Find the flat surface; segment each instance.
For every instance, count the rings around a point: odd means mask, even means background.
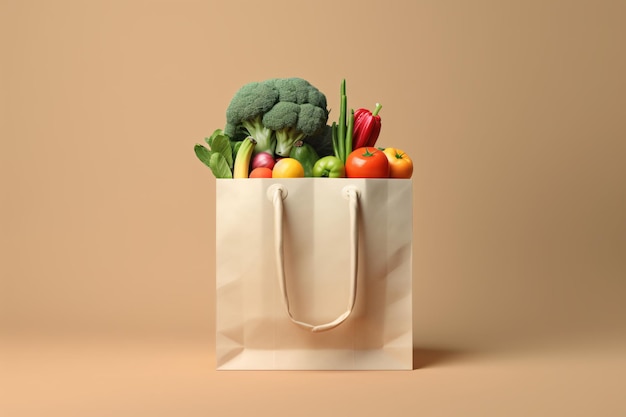
[[[360,371],[348,372],[326,371],[215,371],[212,351],[206,342],[105,340],[14,339],[2,341],[0,369],[0,415],[8,417],[61,416],[67,417],[160,416],[295,416],[345,415],[372,416],[386,415],[467,416],[623,416],[626,412],[626,400],[623,396],[623,382],[626,378],[625,345],[592,345],[505,352],[449,352],[434,350],[416,350],[416,369],[412,371]]]

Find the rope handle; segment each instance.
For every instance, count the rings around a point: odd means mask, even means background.
[[[275,257],[279,283],[285,307],[290,320],[297,325],[312,332],[322,332],[335,328],[346,320],[353,311],[356,299],[358,266],[358,216],[359,192],[356,187],[349,185],[342,189],[342,196],[348,200],[350,220],[350,289],[346,311],[333,320],[323,324],[314,325],[296,319],[291,312],[289,299],[287,291],[286,278],[284,264],[283,229],[283,216],[284,208],[283,201],[287,196],[287,188],[281,184],[272,184],[267,191],[267,196],[274,205],[274,227]]]

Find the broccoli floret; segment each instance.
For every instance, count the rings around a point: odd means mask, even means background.
[[[263,117],[263,124],[276,131],[276,154],[280,156],[288,156],[293,145],[296,141],[315,134],[326,125],[328,118],[327,102],[324,94],[306,80],[297,77],[269,80],[279,93],[279,103]],[[297,120],[293,119],[297,113]],[[286,101],[289,105],[283,105]]]
[[[273,153],[275,145],[275,138],[271,129],[262,124],[262,119],[265,113],[271,109],[278,102],[279,98],[278,90],[269,83],[261,82],[253,82],[245,85],[240,88],[233,97],[226,111],[226,124],[224,133],[234,138],[240,125],[247,130],[248,134],[256,140],[255,153],[263,151]]]
[[[279,101],[286,101],[301,104],[309,103],[326,110],[327,106],[326,96],[309,82],[301,78],[293,77],[291,78],[279,78],[267,80],[267,82],[274,86],[278,90],[279,96]]]
[[[325,126],[328,118],[328,113],[326,109],[310,103],[305,103],[300,106],[300,112],[297,125],[297,129],[303,132],[306,137],[316,133]]]
[[[255,153],[263,151],[275,153],[279,156],[288,156],[294,143],[298,140],[316,133],[325,126],[328,119],[327,101],[325,95],[307,81],[301,78],[275,78],[260,82],[249,83],[242,87],[233,98],[227,110],[227,124],[224,131],[233,137],[241,125],[258,141],[255,147]]]
[[[295,103],[286,101],[281,101],[265,114],[262,121],[264,125],[275,131],[275,135],[277,142],[275,151],[280,156],[288,156],[293,143],[304,136],[304,132],[298,130],[297,128],[301,106]]]
[[[271,110],[267,112],[263,118],[263,124],[275,131],[275,136],[277,141],[276,146],[275,153],[280,156],[287,157],[290,152],[294,143],[299,140],[316,133],[326,125],[328,115],[327,110],[309,103],[299,104],[288,102],[278,102]]]
[[[279,96],[279,101],[284,102],[299,103],[298,100],[303,98],[303,93],[299,89],[296,79],[288,78],[278,78],[265,81],[271,84],[275,87],[278,92]]]

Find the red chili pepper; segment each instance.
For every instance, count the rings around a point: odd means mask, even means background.
[[[381,118],[378,114],[382,107],[378,102],[374,111],[375,112],[370,112],[369,110],[362,108],[356,110],[354,114],[353,148],[354,149],[362,147],[374,147],[380,133],[381,127]]]

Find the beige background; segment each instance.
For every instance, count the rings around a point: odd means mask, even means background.
[[[0,415],[6,417],[51,415],[102,416],[316,415],[547,416],[626,415],[620,387],[626,377],[626,167],[626,60],[624,53],[626,3],[618,1],[316,1],[82,1],[0,0]],[[415,160],[414,299],[415,370],[411,372],[268,372],[219,373],[213,370],[214,248],[214,178],[194,157],[192,146],[224,123],[224,109],[242,83],[277,76],[303,76],[327,94],[330,106],[337,109],[339,80],[347,78],[350,107],[369,107],[382,102],[383,130],[379,144],[404,148]]]

